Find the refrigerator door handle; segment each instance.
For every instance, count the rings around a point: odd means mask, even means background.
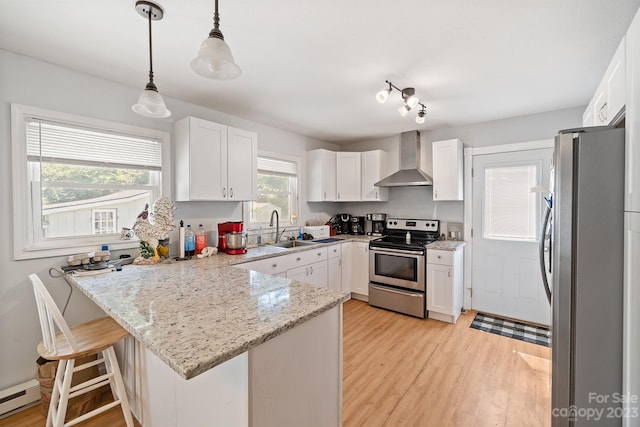
[[[543,284],[545,291],[549,304],[551,304],[551,290],[548,281],[546,272],[547,268],[545,260],[545,241],[547,229],[549,225],[551,218],[551,208],[548,206],[546,206],[545,212],[540,234],[539,247],[539,256],[540,268]],[[550,242],[549,249],[549,253],[551,253],[551,240]],[[551,272],[551,266],[549,261],[549,272]]]

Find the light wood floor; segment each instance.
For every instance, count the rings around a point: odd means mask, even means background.
[[[455,326],[430,319],[422,320],[384,310],[373,308],[361,301],[351,300],[344,305],[344,352],[343,423],[344,427],[407,426],[425,427],[432,426],[529,426],[542,427],[550,425],[550,350],[544,347],[468,328],[476,313],[471,312],[461,316]],[[36,427],[45,426],[46,417],[41,416],[37,406],[0,420],[0,427]],[[116,427],[125,426],[121,410],[117,406],[101,416],[77,425],[85,427]]]
[[[350,300],[344,306],[344,350],[343,423],[344,427],[365,426],[533,426],[538,427],[549,426],[551,421],[550,384],[550,349],[545,347],[468,328],[476,313],[470,312],[460,317],[456,325],[449,324],[429,319],[423,320],[371,307],[362,301]]]

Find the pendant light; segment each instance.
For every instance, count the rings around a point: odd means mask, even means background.
[[[149,47],[149,59],[150,63],[149,80],[144,90],[138,99],[138,102],[132,106],[132,110],[138,114],[148,117],[155,118],[165,118],[170,116],[171,112],[167,109],[163,99],[153,81],[152,41],[151,20],[161,20],[163,17],[163,9],[153,2],[138,0],[135,6],[138,13],[143,17],[148,19]]]
[[[210,32],[208,37],[201,45],[197,57],[191,63],[191,68],[198,74],[208,78],[226,80],[233,79],[239,76],[241,73],[240,67],[235,63],[233,56],[229,47],[224,40],[224,37],[219,28],[218,0],[215,0],[214,27]]]

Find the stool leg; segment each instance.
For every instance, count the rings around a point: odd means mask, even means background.
[[[66,366],[66,360],[59,360],[53,385],[52,390],[52,395],[50,400],[47,418],[46,427],[52,427],[54,420],[56,417],[57,410],[56,410],[58,403],[60,395],[60,389],[59,387],[62,382],[64,377],[64,373]]]
[[[126,391],[117,360],[113,346],[109,348],[103,351],[103,353],[107,360],[106,366],[110,373],[113,373],[111,384],[112,386],[112,390],[119,398],[125,421],[128,427],[132,427],[134,426]],[[113,389],[115,384],[115,390]]]
[[[64,378],[62,382],[62,388],[60,391],[60,401],[57,410],[56,419],[54,422],[54,427],[62,427],[64,424],[67,409],[69,398],[69,390],[71,387],[71,385],[75,363],[75,359],[71,359],[66,361],[64,369]]]

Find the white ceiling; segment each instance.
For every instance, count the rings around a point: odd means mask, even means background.
[[[155,81],[161,94],[327,141],[344,142],[391,135],[414,129],[434,129],[581,106],[588,102],[639,5],[640,0],[401,0],[394,2],[379,0],[326,0],[321,2],[301,0],[219,0],[221,29],[243,73],[234,81],[211,81],[193,73],[188,66],[212,26],[214,0],[158,0],[165,11],[164,19],[153,23],[154,63]],[[134,87],[145,88],[148,70],[147,23],[135,10],[135,0],[0,0],[0,47]],[[375,93],[386,87],[385,78],[400,87],[412,86],[427,108],[426,123],[416,125],[414,110],[402,119],[397,111],[402,99],[397,91],[382,105],[375,101]],[[123,100],[123,109],[136,100]]]

